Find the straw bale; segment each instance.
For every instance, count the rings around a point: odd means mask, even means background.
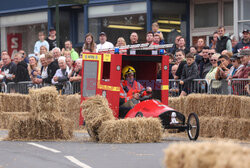
[[[98,131],[98,135],[100,142],[105,143],[141,143],[158,142],[161,140],[163,132],[162,126],[160,120],[157,118],[126,118],[128,119],[112,120],[103,122],[101,126]]]
[[[60,114],[58,108],[58,93],[55,87],[44,87],[40,89],[30,89],[29,94],[30,94],[30,98],[31,114],[34,116],[43,118],[48,116],[57,114],[58,115]]]
[[[29,112],[0,112],[0,127],[1,129],[5,129],[9,128],[10,123],[16,118],[19,117],[24,117],[29,115]]]
[[[96,95],[82,102],[81,106],[82,110],[82,114],[85,120],[86,127],[91,137],[94,141],[97,141],[98,139],[98,130],[102,123],[109,120],[115,120],[115,118],[112,111],[109,107],[109,105],[107,99],[99,95]]]
[[[21,112],[30,111],[30,99],[29,95],[20,94],[16,93],[6,94],[5,93],[0,95],[0,101],[1,105],[0,106],[0,110],[6,112]]]
[[[41,119],[33,117],[23,117],[21,118],[15,118],[15,121],[12,122],[9,129],[8,138],[11,140],[21,140],[19,139],[25,140],[47,140],[64,139],[68,139],[72,138],[73,134],[73,124],[69,119],[54,117],[45,118]]]
[[[241,103],[240,116],[241,118],[245,118],[250,119],[250,97],[241,96]]]
[[[233,119],[234,118],[218,117],[200,117],[199,119],[200,123],[200,127],[201,127],[200,131],[200,135],[204,137],[214,137],[227,138],[231,138],[245,140],[250,140],[250,120],[248,119],[237,118]]]
[[[79,123],[80,110],[81,96],[77,94],[73,94],[75,95],[59,96],[60,103],[59,104],[59,109],[63,109],[59,111],[62,112],[63,116],[70,119],[74,122],[74,127],[75,129],[79,129],[80,128]]]
[[[249,168],[250,162],[250,148],[241,146],[242,145],[237,144],[221,142],[214,143],[208,142],[204,142],[200,143],[178,143],[172,144],[165,150],[165,154],[164,163],[167,168]]]

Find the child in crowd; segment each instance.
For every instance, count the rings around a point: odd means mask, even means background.
[[[185,64],[182,72],[180,84],[183,85],[183,89],[180,96],[185,96],[190,93],[191,93],[192,89],[191,83],[193,79],[199,78],[198,77],[198,68],[196,63],[195,62],[194,55],[190,53],[188,55],[187,53],[186,60],[187,64]]]
[[[38,33],[38,35],[39,41],[36,42],[34,48],[34,52],[37,57],[40,53],[40,50],[41,46],[45,46],[47,49],[48,52],[49,50],[49,44],[45,39],[45,33],[42,31]]]

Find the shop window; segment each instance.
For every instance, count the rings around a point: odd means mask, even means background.
[[[210,3],[208,4],[195,4],[194,7],[194,27],[196,28],[213,27],[217,27],[218,25],[218,3]]]
[[[77,16],[78,18],[78,43],[83,43],[85,39],[84,32],[84,26],[83,22],[84,20],[84,16],[83,12],[79,12],[77,15],[79,16]]]
[[[186,38],[186,3],[182,3],[178,2],[178,3],[173,2],[157,1],[153,1],[152,4],[153,15],[153,19],[152,22],[158,22],[160,30],[163,34],[165,43],[174,43],[175,38],[177,35],[181,35]]]
[[[17,35],[16,39],[14,39],[14,45],[10,47],[8,45],[8,48],[10,48],[18,45],[17,49],[22,49],[27,52],[27,54],[33,53],[34,51],[34,46],[36,41],[38,41],[38,34],[40,31],[44,31],[47,35],[47,23],[43,23],[41,24],[37,24],[18,26],[14,26],[8,27],[6,28],[7,36],[8,37]],[[9,51],[9,53],[12,57],[12,59],[14,55],[17,50],[13,51]],[[8,38],[7,41],[8,44],[12,44],[8,41],[13,39],[9,38]]]
[[[132,14],[130,15],[113,16],[107,17],[93,18],[89,19],[89,30],[94,36],[94,40],[98,42],[99,42],[98,35],[101,32],[105,32],[107,35],[107,41],[109,41],[116,45],[117,39],[120,37],[124,37],[125,40],[128,45],[130,42],[129,38],[131,33],[133,32],[137,32],[139,37],[139,42],[141,43],[145,42],[146,30],[146,14],[136,14],[134,15]]]
[[[250,20],[250,9],[249,11],[250,7],[250,0],[238,0],[238,7],[239,5],[238,12],[239,20]]]
[[[224,2],[223,10],[224,26],[232,26],[233,24],[233,2]]]

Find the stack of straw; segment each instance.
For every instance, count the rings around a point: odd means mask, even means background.
[[[112,110],[109,107],[107,99],[98,95],[84,101],[81,106],[87,129],[90,135],[94,141],[99,141],[105,143],[127,143],[150,142],[157,142],[161,140],[162,134],[162,126],[160,120],[155,118],[139,118],[125,119],[115,120]]]
[[[165,159],[164,163],[167,168],[249,168],[250,162],[250,148],[241,146],[237,144],[221,142],[217,143],[202,142],[204,143],[187,143],[173,144],[165,150]]]
[[[28,118],[27,117],[17,118],[11,123],[9,131],[9,139],[36,139],[40,140],[51,139],[70,139],[73,135],[73,125],[71,121],[62,117],[58,109],[58,93],[55,87],[45,87],[41,89],[34,89],[30,90],[31,110],[30,114]]]

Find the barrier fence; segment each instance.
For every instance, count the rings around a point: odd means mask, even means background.
[[[188,93],[201,93],[214,94],[218,94],[231,95],[229,94],[238,95],[242,95],[249,96],[250,94],[250,79],[234,79],[227,81],[229,80],[211,80],[210,82],[204,79],[194,79],[194,80],[183,85],[180,84],[180,80],[176,80],[170,79],[169,82],[169,96],[171,97],[175,97],[179,96],[182,90],[183,90]],[[15,93],[28,94],[29,88],[40,88],[46,86],[50,86],[46,84],[35,84],[30,81],[28,82],[19,82],[17,83],[11,82],[6,85],[5,83],[1,83],[0,88],[1,92],[8,93]],[[81,91],[81,83],[82,82],[79,81],[75,82],[66,82],[62,84],[59,84],[55,85],[61,94],[73,94],[80,93]],[[155,81],[155,86],[160,86],[161,81],[160,79]],[[148,82],[151,83],[152,85],[152,82]]]

